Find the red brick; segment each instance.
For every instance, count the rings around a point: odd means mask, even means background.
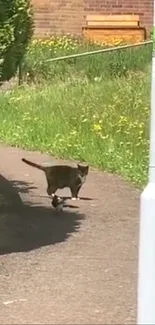
[[[138,14],[140,17],[140,23],[145,26],[148,32],[152,29],[153,15],[153,0],[87,0],[31,0],[34,7],[35,33],[38,36],[42,36],[48,32],[54,34],[69,33],[79,35],[82,33],[82,28],[85,23],[85,18],[88,13],[99,14]]]

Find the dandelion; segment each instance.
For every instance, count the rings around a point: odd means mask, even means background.
[[[93,127],[93,131],[97,132],[102,130],[102,128],[100,124],[94,124]]]

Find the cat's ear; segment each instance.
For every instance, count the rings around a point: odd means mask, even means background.
[[[81,170],[82,170],[88,173],[89,167],[89,165],[82,166],[79,164],[77,164],[78,169]]]
[[[78,162],[77,167],[80,171],[81,170],[83,169],[83,166],[79,163]]]

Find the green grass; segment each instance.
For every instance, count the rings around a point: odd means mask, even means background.
[[[30,45],[22,65],[22,71],[23,79],[32,82],[39,83],[50,82],[56,78],[62,81],[70,80],[74,80],[78,78],[85,78],[91,81],[98,76],[106,79],[110,77],[121,76],[126,75],[128,71],[135,71],[144,70],[145,68],[151,60],[152,49],[152,45],[141,46],[139,47],[105,53],[77,58],[64,60],[57,62],[47,62],[48,59],[61,56],[95,50],[107,47],[107,44],[100,44],[85,42],[87,41],[77,40],[67,37],[61,37],[57,38],[53,38],[45,40],[33,41]],[[120,45],[119,41],[117,45]],[[116,47],[116,44],[112,45]]]
[[[150,87],[150,70],[147,65],[147,72],[131,72],[126,74],[126,76],[105,79],[100,76],[96,79],[89,80],[84,78],[61,82],[57,79],[53,82],[40,86],[30,86],[25,85],[10,92],[4,93],[0,93],[0,139],[5,143],[25,148],[47,152],[55,156],[89,162],[90,165],[112,172],[115,172],[130,180],[139,186],[144,185],[147,177],[148,155],[148,139]]]
[[[153,41],[153,48],[155,51],[155,28],[153,26],[151,34],[151,38]]]
[[[10,92],[0,93],[0,140],[5,143],[33,150],[39,150],[58,157],[67,158],[86,162],[95,167],[122,175],[126,179],[130,180],[138,186],[143,186],[147,179],[148,153],[148,136],[150,96],[150,68],[152,45],[143,46],[136,48],[117,51],[58,62],[46,62],[48,58],[69,54],[83,52],[101,48],[99,44],[87,42],[64,36],[45,40],[35,40],[30,44],[22,65],[22,73],[26,83]],[[119,39],[117,43],[112,45],[120,45]],[[109,45],[102,44],[102,48]],[[25,84],[30,82],[30,85]]]

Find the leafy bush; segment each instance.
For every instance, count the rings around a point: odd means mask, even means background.
[[[33,28],[32,13],[31,11],[30,0],[0,0],[0,81],[1,83],[6,80],[9,80],[16,72],[18,66],[25,52],[28,42],[32,36]]]

